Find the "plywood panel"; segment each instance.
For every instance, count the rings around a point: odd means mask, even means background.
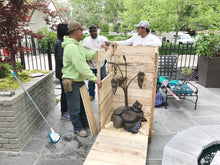
[[[105,78],[105,79],[102,80],[103,84],[102,82],[102,88],[100,89],[98,89],[100,93],[99,99],[99,103],[103,101],[105,99],[106,95],[109,95],[107,94],[112,93],[111,81],[113,76],[113,73],[108,74]]]
[[[111,81],[113,74],[114,73],[110,73],[106,78],[102,80],[103,84],[101,89],[98,89],[99,93],[98,108],[99,106],[99,130],[101,130],[103,128],[113,109],[112,108],[112,103],[113,95],[111,85]]]
[[[154,62],[154,57],[150,56],[146,56],[146,54],[144,53],[136,55],[138,54],[134,54],[130,55],[126,54],[126,55],[121,53],[118,53],[114,54],[114,61],[121,64],[124,64],[123,54],[126,58],[126,62],[131,65],[138,65],[149,64],[153,64]]]
[[[152,91],[152,90],[143,89],[135,88],[137,89],[131,88],[129,88],[128,91],[128,97],[146,97],[144,98],[150,97],[151,99]],[[118,89],[117,87],[116,95],[118,95],[123,96],[124,99],[124,95],[123,89],[119,87]]]
[[[106,152],[95,150],[97,149],[92,149],[92,152],[89,153],[88,158],[89,159],[98,160],[102,162],[112,163],[116,165],[126,165],[145,164],[146,161],[144,157],[144,159],[142,158],[141,160],[140,156],[132,155],[126,153],[126,150],[124,150],[124,155],[120,153],[117,153],[116,150],[112,151],[106,151]],[[142,151],[141,149],[140,153],[144,153]],[[114,147],[117,149],[117,146]]]
[[[80,91],[83,102],[86,114],[89,125],[89,126],[92,136],[96,136],[96,135],[98,131],[95,118],[94,115],[90,101],[87,89],[85,85],[83,85],[80,89]]]
[[[102,129],[94,144],[92,148],[92,150],[87,157],[87,159],[99,161],[101,162],[102,161],[106,163],[111,163],[119,165],[132,164],[130,165],[139,164],[145,164],[147,152],[148,136],[142,135],[141,133],[135,134],[130,133],[122,129],[108,128],[110,129]]]
[[[107,58],[111,58],[111,57],[113,54],[113,48],[111,47],[110,46],[107,50],[107,51],[104,49],[100,49],[98,53],[98,60],[101,61],[106,59]]]
[[[141,47],[125,46],[118,46],[114,53],[115,54],[119,53],[129,55],[134,55],[134,54],[138,55],[149,56],[154,57],[155,55],[155,51],[156,47]]]
[[[101,160],[96,160],[92,158],[87,157],[87,158],[84,163],[84,165],[117,165],[115,163],[109,162],[105,162]]]
[[[130,73],[130,72],[133,73],[138,73],[140,71],[146,73],[154,73],[154,65],[152,64],[145,65],[141,64],[142,65],[138,65],[128,66],[127,68],[127,72]],[[120,65],[121,71],[122,69],[124,76],[125,69],[124,65]],[[118,73],[119,75],[119,72]]]
[[[100,104],[99,117],[99,130],[101,130],[104,126],[108,120],[109,117],[110,119],[111,113],[113,110],[112,105],[112,101],[113,95],[111,92],[110,95],[106,97],[106,99]]]

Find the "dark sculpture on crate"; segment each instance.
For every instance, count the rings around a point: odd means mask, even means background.
[[[113,78],[111,81],[112,89],[114,95],[116,92],[118,87],[120,87],[123,89],[125,98],[125,106],[122,106],[116,109],[113,113],[111,117],[111,121],[113,122],[113,126],[116,128],[120,128],[125,127],[123,128],[129,132],[136,133],[137,133],[139,128],[141,127],[141,122],[147,121],[144,117],[144,115],[142,109],[142,104],[140,104],[136,99],[136,102],[131,106],[128,105],[128,88],[132,81],[137,77],[139,89],[143,87],[142,86],[144,80],[145,74],[142,72],[140,72],[129,81],[127,75],[127,66],[129,65],[126,61],[126,57],[123,55],[124,62],[126,75],[124,76],[121,69],[118,64],[113,62],[108,63],[113,65],[113,69],[115,76],[117,73],[117,69],[119,69],[121,76],[118,78]]]

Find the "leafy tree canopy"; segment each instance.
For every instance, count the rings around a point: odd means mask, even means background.
[[[133,25],[137,23],[141,20],[147,20],[150,24],[152,29],[162,32],[166,31],[167,32],[184,28],[186,29],[188,27],[192,29],[209,28],[219,28],[220,22],[220,9],[219,11],[220,5],[219,0],[208,1],[206,0],[125,0],[124,3],[126,10],[120,14],[123,19],[127,22],[132,23]]]
[[[57,14],[48,10],[47,9],[43,3],[39,3],[38,1],[34,1],[33,3],[29,3],[28,1],[24,0],[11,0],[3,1],[1,0],[0,3],[0,48],[2,48],[6,49],[10,52],[11,56],[11,62],[13,71],[17,74],[16,63],[15,57],[17,54],[22,52],[22,54],[29,50],[26,48],[19,45],[19,41],[21,41],[22,40],[24,35],[31,35],[36,38],[42,37],[41,36],[34,33],[30,30],[25,29],[29,24],[29,23],[31,16],[31,12],[32,14],[34,10],[40,10],[45,13],[49,16],[45,18],[45,21],[49,24],[50,20],[49,17],[53,17]]]

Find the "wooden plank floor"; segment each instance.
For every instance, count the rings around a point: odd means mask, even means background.
[[[147,136],[140,133],[136,134],[133,134],[126,131],[122,128],[120,129],[116,129],[113,127],[109,128],[103,128],[99,134],[88,155],[84,163],[84,165],[137,165],[135,164],[141,165],[145,165],[146,163],[147,154],[148,140],[148,134],[147,135]],[[147,123],[142,123],[144,129],[147,133],[149,132],[149,122],[145,122]]]

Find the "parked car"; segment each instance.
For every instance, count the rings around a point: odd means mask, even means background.
[[[177,39],[176,44],[188,44],[192,45],[196,42],[195,41],[190,35],[185,33],[179,32],[178,35]],[[173,43],[175,42],[175,32],[171,34],[169,34],[161,40],[169,42]]]

